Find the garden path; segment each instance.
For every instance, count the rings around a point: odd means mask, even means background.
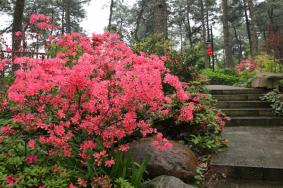
[[[210,85],[207,86],[211,93],[218,101],[217,106],[225,112],[231,119],[224,131],[223,136],[228,139],[228,147],[213,158],[212,163],[212,168],[217,172],[224,173],[227,179],[218,184],[217,188],[283,188],[283,119],[279,117],[274,116],[268,103],[260,101],[259,97],[263,95],[267,91],[258,89],[252,89],[230,86]]]

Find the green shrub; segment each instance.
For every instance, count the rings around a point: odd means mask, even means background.
[[[186,50],[183,52],[179,52],[173,49],[173,45],[172,41],[163,38],[162,35],[153,35],[144,39],[135,43],[132,47],[133,51],[138,54],[142,52],[146,53],[148,55],[155,54],[159,56],[166,56],[167,60],[165,65],[170,70],[172,74],[177,75],[181,81],[186,82],[193,80],[197,74],[197,70],[204,67],[204,63],[203,59],[204,55],[202,53],[202,49],[200,45],[197,45],[193,48]]]
[[[240,79],[234,70],[230,69],[217,69],[214,71],[210,69],[205,69],[201,71],[201,73],[202,75],[207,76],[210,81],[211,84],[217,84],[228,85],[232,85],[239,82],[240,80]]]
[[[268,72],[279,73],[283,72],[283,68],[282,65],[275,61],[273,57],[271,55],[264,53],[257,55],[255,58],[256,63],[259,68],[262,72]]]
[[[149,37],[147,37],[140,41],[137,41],[133,46],[132,48],[136,54],[137,53],[143,52],[147,54],[155,54],[159,56],[163,56],[168,54],[167,53],[171,50],[173,45],[172,41],[168,40],[169,39],[164,39],[163,35],[162,35],[156,34],[158,35],[153,35]]]
[[[239,73],[239,83],[235,85],[237,85],[245,87],[251,87],[251,85],[252,81],[256,74],[256,72],[254,71],[251,72],[247,71],[243,71]]]

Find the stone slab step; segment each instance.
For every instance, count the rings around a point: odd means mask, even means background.
[[[268,126],[266,127],[275,126],[282,126],[283,124],[283,118],[279,117],[260,116],[259,117],[253,116],[255,117],[245,117],[241,116],[239,117],[230,117],[231,119],[232,120],[227,123],[227,126]]]
[[[233,179],[230,178],[228,179],[221,180],[214,184],[213,188],[283,188],[283,182],[277,181],[269,181],[251,180]]]
[[[217,103],[217,107],[222,108],[220,109],[225,108],[269,108],[270,106],[271,105],[267,102],[261,101],[218,101]]]
[[[266,92],[266,90],[256,89],[229,89],[225,90],[210,90],[210,93],[213,95],[231,95],[246,94],[265,94]]]
[[[249,179],[256,180],[279,181],[283,181],[283,127],[253,127],[247,126],[245,127],[226,127],[223,136],[229,140],[228,147],[214,156],[211,163],[211,167],[217,172],[224,173],[228,178]]]
[[[213,95],[213,97],[219,101],[257,101],[260,99],[258,98],[264,95],[262,94],[239,94],[237,95]]]
[[[271,108],[228,108],[226,109],[220,109],[227,115],[232,117],[236,117],[243,116],[241,117],[250,116],[274,116],[273,112]]]

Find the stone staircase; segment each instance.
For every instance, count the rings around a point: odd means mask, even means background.
[[[210,91],[210,92],[218,101],[217,106],[231,118],[223,134],[223,136],[229,140],[228,147],[214,157],[211,164],[212,167],[216,172],[227,175],[227,180],[221,182],[216,188],[235,188],[248,187],[252,188],[271,187],[278,188],[283,186],[283,119],[274,115],[268,103],[259,100],[259,97],[265,94],[266,90],[254,89],[250,89],[238,87],[226,86],[212,85],[207,87]],[[245,186],[241,183],[245,180]]]
[[[269,103],[260,100],[259,97],[264,95],[266,92],[265,90],[257,89],[251,89],[236,87],[226,86],[218,87],[214,86],[214,90],[211,85],[211,95],[218,100],[217,107],[227,114],[232,119],[227,126],[247,126],[245,125],[254,126],[259,126],[282,125],[282,118],[276,117],[273,113]]]

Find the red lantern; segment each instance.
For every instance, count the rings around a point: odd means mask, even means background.
[[[207,53],[209,57],[211,57],[213,53],[212,52],[212,48],[210,46],[207,50]]]
[[[213,54],[212,46],[211,42],[208,42],[207,45],[207,53],[210,58]]]

